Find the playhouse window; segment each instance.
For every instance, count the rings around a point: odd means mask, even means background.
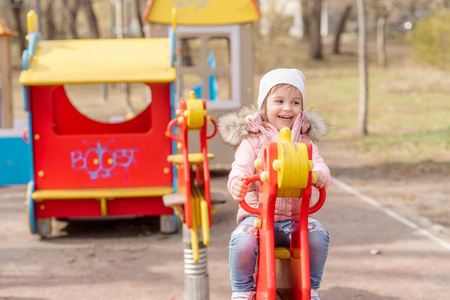
[[[231,101],[232,96],[231,93],[231,81],[230,74],[228,73],[225,73],[221,74],[217,74],[216,77],[216,81],[218,88],[218,94],[217,99],[221,101]]]
[[[140,83],[119,83],[115,84],[71,84],[63,85],[68,98],[74,107],[82,114],[90,119],[105,123],[119,123],[133,118],[146,109],[151,102],[151,90],[148,85]]]
[[[201,55],[202,47],[200,38],[182,38],[180,41],[180,48],[179,46],[180,54],[180,62],[182,66],[190,67],[195,66],[200,66],[202,57]]]
[[[177,30],[177,46],[181,51],[178,57],[177,72],[177,98],[182,99],[188,97],[189,90],[194,90],[197,98],[202,98],[208,101],[208,108],[213,109],[233,109],[241,106],[240,65],[241,67],[240,40],[240,29],[239,25],[227,25],[225,26],[213,26],[209,27],[193,26],[179,26]]]
[[[230,41],[228,37],[213,37],[208,40],[208,51],[209,55],[214,54],[215,61],[214,64],[214,68],[217,67],[226,67],[230,66],[231,61],[230,52]]]

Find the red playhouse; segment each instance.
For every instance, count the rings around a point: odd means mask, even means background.
[[[175,221],[173,209],[163,204],[162,196],[173,193],[173,167],[166,159],[172,152],[172,141],[165,135],[167,126],[173,115],[173,84],[176,72],[173,66],[173,40],[168,38],[108,40],[77,40],[43,41],[37,31],[37,15],[32,11],[28,14],[29,30],[28,48],[23,55],[23,69],[19,81],[23,86],[25,106],[29,120],[29,132],[23,136],[29,140],[29,159],[31,163],[31,180],[26,191],[31,232],[46,237],[51,231],[51,218],[126,216],[162,216],[162,231],[175,231]],[[80,113],[73,105],[66,94],[65,84],[91,84],[96,83],[143,83],[151,89],[151,101],[147,108],[130,120],[116,123],[105,123],[93,120]]]

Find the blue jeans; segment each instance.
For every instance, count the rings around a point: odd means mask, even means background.
[[[242,221],[232,233],[229,249],[230,268],[232,289],[233,292],[238,292],[251,291],[255,290],[255,284],[254,275],[257,257],[259,251],[258,238],[258,232],[254,225],[255,216],[249,216]],[[329,235],[320,222],[313,218],[308,217],[309,238],[310,268],[311,288],[316,289],[320,287],[324,267],[328,252]],[[291,220],[275,222],[274,227],[274,238],[276,246],[285,246],[289,247],[291,236]]]

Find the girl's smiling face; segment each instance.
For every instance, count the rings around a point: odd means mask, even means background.
[[[269,123],[279,130],[283,127],[287,127],[292,128],[296,117],[302,110],[302,96],[300,91],[295,87],[287,84],[283,84],[274,87],[269,93],[266,99],[265,114]]]

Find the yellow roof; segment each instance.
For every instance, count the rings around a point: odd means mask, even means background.
[[[143,19],[153,23],[172,24],[172,10],[175,6],[177,9],[176,20],[178,25],[219,25],[243,23],[253,22],[260,19],[260,13],[255,0],[199,0],[195,1],[183,0],[172,1],[164,0],[151,0],[148,3]]]
[[[154,39],[142,39],[78,40],[42,41],[37,43],[34,55],[29,65],[29,69],[21,72],[19,82],[24,85],[54,85],[70,83],[108,83],[131,82],[170,82],[175,80],[175,68],[171,67],[170,39],[166,38],[156,38]]]

